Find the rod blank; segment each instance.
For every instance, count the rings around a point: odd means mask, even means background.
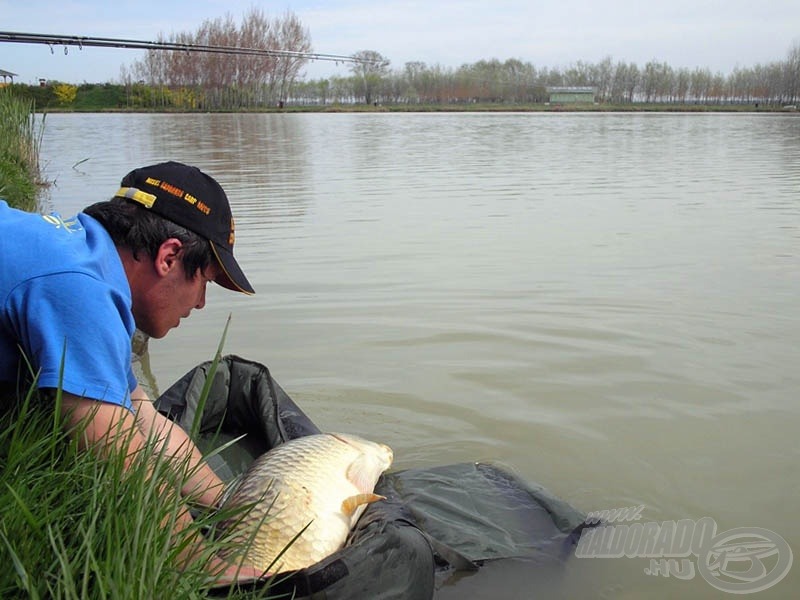
[[[51,48],[55,45],[63,45],[66,53],[68,46],[89,47],[100,47],[136,49],[215,53],[241,55],[304,59],[371,64],[375,61],[351,56],[282,50],[194,44],[187,44],[171,42],[160,42],[100,37],[60,35],[0,31],[0,42],[39,44],[48,44]]]

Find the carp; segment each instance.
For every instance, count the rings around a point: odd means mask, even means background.
[[[369,503],[385,499],[374,493],[374,488],[381,474],[389,468],[393,459],[393,452],[388,446],[366,440],[353,434],[321,433],[291,440],[274,448],[256,459],[240,479],[232,484],[220,510],[250,506],[234,518],[226,519],[217,524],[217,530],[231,535],[232,550],[243,551],[244,562],[274,573],[301,569],[316,563],[343,547],[350,531]]]

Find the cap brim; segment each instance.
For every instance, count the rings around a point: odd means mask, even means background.
[[[210,245],[220,267],[222,271],[221,275],[217,278],[216,283],[228,289],[251,295],[256,293],[236,261],[232,253],[225,248],[217,246],[214,242],[210,241]]]

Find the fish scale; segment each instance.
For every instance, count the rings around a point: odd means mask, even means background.
[[[343,546],[348,534],[368,504],[383,498],[372,493],[379,477],[392,464],[393,454],[390,447],[348,434],[325,433],[302,437],[285,443],[257,458],[232,490],[223,506],[224,509],[253,505],[243,517],[220,522],[219,529],[231,535],[235,549],[245,548],[252,537],[252,542],[244,554],[245,561],[255,567],[276,572],[296,570],[315,564]],[[300,535],[274,565],[275,557],[302,531]]]

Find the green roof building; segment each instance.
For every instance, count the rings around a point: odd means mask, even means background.
[[[548,87],[547,90],[549,97],[549,102],[552,104],[575,103],[594,103],[595,99],[596,87]]]

